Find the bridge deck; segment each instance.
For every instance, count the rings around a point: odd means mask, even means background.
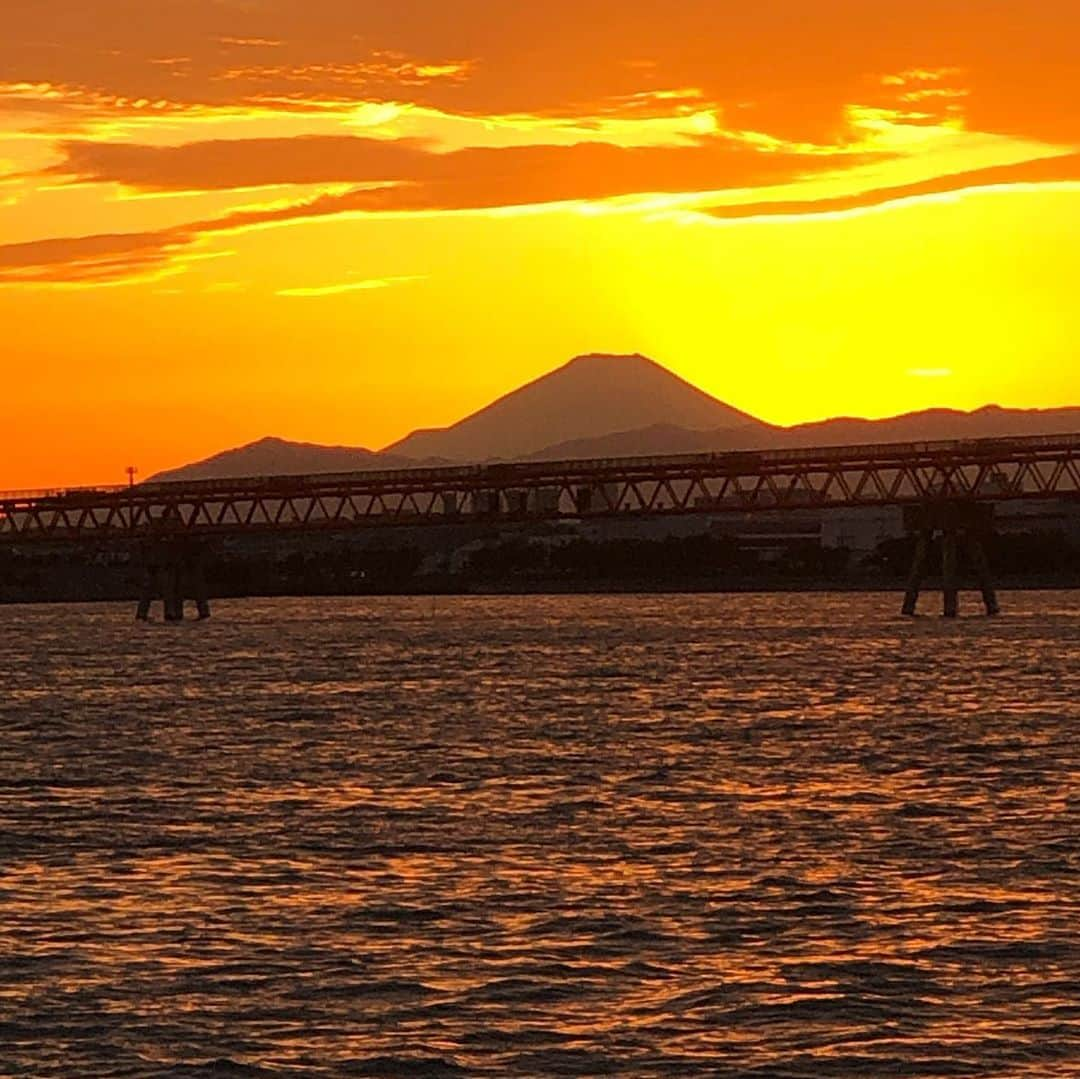
[[[503,463],[442,468],[167,483],[110,488],[81,488],[0,494],[0,543],[11,545],[37,541],[76,542],[173,536],[205,536],[277,531],[344,529],[393,525],[444,525],[469,521],[549,520],[921,504],[939,502],[985,502],[1054,497],[1080,497],[1080,434],[1073,435],[550,462]]]

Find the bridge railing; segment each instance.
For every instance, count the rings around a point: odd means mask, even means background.
[[[434,481],[444,484],[450,481],[529,479],[556,474],[562,476],[615,470],[621,472],[637,469],[676,468],[698,465],[713,468],[730,466],[740,472],[777,465],[850,461],[853,465],[901,459],[910,462],[917,458],[962,455],[978,456],[1038,450],[1080,450],[1080,434],[1052,435],[845,445],[783,449],[749,449],[709,453],[539,461],[501,461],[427,468],[366,470],[341,473],[306,473],[197,480],[148,481],[134,485],[57,486],[44,488],[0,491],[0,502],[18,502],[114,495],[129,491],[136,498],[152,492],[170,496],[181,493],[230,493],[241,490],[263,491],[334,486],[343,483],[371,485]]]
[[[0,502],[26,502],[80,496],[93,496],[98,494],[113,495],[133,489],[128,485],[97,485],[84,487],[74,486],[0,491]]]

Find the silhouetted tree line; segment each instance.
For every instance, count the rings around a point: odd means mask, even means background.
[[[392,593],[481,589],[682,586],[691,587],[760,587],[898,584],[909,572],[916,543],[912,537],[885,541],[870,555],[857,556],[845,548],[830,548],[808,541],[795,543],[768,557],[727,537],[702,534],[687,537],[600,539],[578,537],[556,544],[525,536],[511,537],[473,549],[451,567],[452,547],[424,551],[413,543],[388,536],[377,546],[363,548],[341,543],[311,551],[233,548],[208,558],[207,577],[212,596]],[[142,576],[140,564],[109,552],[74,549],[30,552],[0,547],[0,601],[123,599],[137,596]],[[986,550],[998,581],[1080,587],[1080,543],[1059,530],[994,535]],[[968,551],[960,548],[960,574],[972,575]],[[930,554],[932,568],[941,565],[939,540]]]
[[[372,591],[391,592],[406,588],[416,577],[423,559],[422,551],[407,545],[399,547],[388,546],[361,550],[345,548],[331,551],[306,552],[295,550],[283,556],[273,555],[251,556],[233,553],[210,562],[206,572],[211,593],[223,596],[238,596],[254,594],[361,594]]]
[[[751,578],[763,575],[791,578],[819,578],[843,575],[849,569],[851,554],[846,548],[824,548],[809,541],[788,545],[776,558],[765,560],[755,551],[742,546],[730,537],[698,535],[654,540],[636,539],[602,540],[576,539],[564,545],[554,546],[516,539],[478,550],[470,556],[466,573],[480,580],[499,580],[523,576],[559,577],[576,581],[661,581]]]
[[[684,538],[666,538],[661,540],[625,539],[600,541],[578,538],[565,544],[551,545],[515,538],[471,552],[463,571],[463,576],[480,581],[504,581],[519,577],[563,578],[578,581],[664,580],[749,572],[757,560],[731,541],[702,535]]]
[[[985,540],[985,548],[993,574],[1000,579],[1051,578],[1070,583],[1080,583],[1080,544],[1060,529],[1017,533],[993,534]],[[888,577],[899,578],[910,572],[916,542],[914,536],[884,541],[866,561],[867,566]],[[970,575],[973,571],[970,552],[965,543],[960,543],[958,564],[961,575]],[[931,545],[929,556],[931,568],[941,566],[941,541],[938,537]]]

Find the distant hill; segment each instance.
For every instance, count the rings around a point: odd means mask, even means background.
[[[879,420],[837,418],[786,429],[783,444],[791,446],[852,445],[871,443],[1027,436],[1080,433],[1080,408],[1074,407],[1043,410],[1012,409],[989,405],[969,413],[946,409],[932,409]]]
[[[271,475],[295,475],[405,468],[415,463],[403,458],[381,454],[365,449],[290,442],[277,438],[267,437],[253,443],[223,452],[201,461],[152,476],[151,482],[188,481],[206,479],[224,479]]]
[[[783,429],[761,424],[711,430],[691,430],[669,424],[658,424],[635,430],[617,432],[597,438],[578,439],[555,444],[529,456],[528,460],[545,461],[716,452],[768,447],[779,443]]]
[[[785,428],[764,424],[706,431],[691,430],[671,425],[655,425],[594,438],[574,440],[543,448],[529,459],[555,460],[716,452],[740,450],[876,444],[901,442],[1080,433],[1080,408],[1041,410],[1007,409],[991,405],[969,413],[945,409],[934,409],[878,420],[839,418]]]
[[[417,431],[388,448],[386,452],[414,458],[436,457],[465,462],[492,459],[515,459],[535,454],[554,444],[663,424],[694,430],[760,425],[757,419],[715,399],[644,356],[587,355],[578,357],[560,368],[516,390],[448,428]]]
[[[153,482],[377,470],[514,459],[557,460],[916,441],[1080,433],[1080,408],[1025,410],[988,406],[969,413],[945,409],[934,409],[878,420],[839,418],[785,428],[770,425],[719,401],[643,356],[583,356],[503,397],[449,428],[417,431],[383,451],[290,442],[271,437],[153,477]]]

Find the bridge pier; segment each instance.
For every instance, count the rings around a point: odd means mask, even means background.
[[[150,614],[153,598],[157,593],[156,584],[158,575],[155,568],[147,564],[143,566],[140,594],[136,612],[136,620],[141,621],[149,621]]]
[[[205,551],[201,546],[178,540],[172,540],[151,544],[143,553],[144,567],[143,582],[136,612],[137,621],[148,621],[153,603],[157,598],[162,600],[164,621],[169,622],[182,622],[185,616],[184,608],[185,598],[194,599],[198,620],[207,620],[211,614],[205,571]]]
[[[1000,613],[1000,606],[990,568],[983,537],[978,531],[968,531],[967,538],[969,557],[981,592],[987,615],[994,616]]]
[[[913,562],[909,575],[902,610],[904,616],[914,616],[916,612],[921,586],[926,573],[932,537],[932,530],[926,526],[918,529],[918,535]]]
[[[957,618],[959,613],[959,588],[957,579],[958,561],[958,541],[956,529],[948,526],[942,534],[942,568],[943,614],[945,618]]]
[[[967,553],[981,592],[987,615],[994,616],[1001,612],[985,549],[984,538],[992,529],[993,505],[952,503],[947,502],[910,508],[905,511],[905,521],[909,532],[917,532],[916,546],[902,607],[902,615],[910,617],[916,614],[921,587],[926,576],[933,536],[938,532],[941,537],[941,576],[943,599],[943,618],[956,618],[959,614],[959,554],[962,544]]]
[[[199,547],[190,563],[190,594],[195,603],[198,620],[204,621],[210,618],[211,613],[205,569],[206,556],[204,548]]]

